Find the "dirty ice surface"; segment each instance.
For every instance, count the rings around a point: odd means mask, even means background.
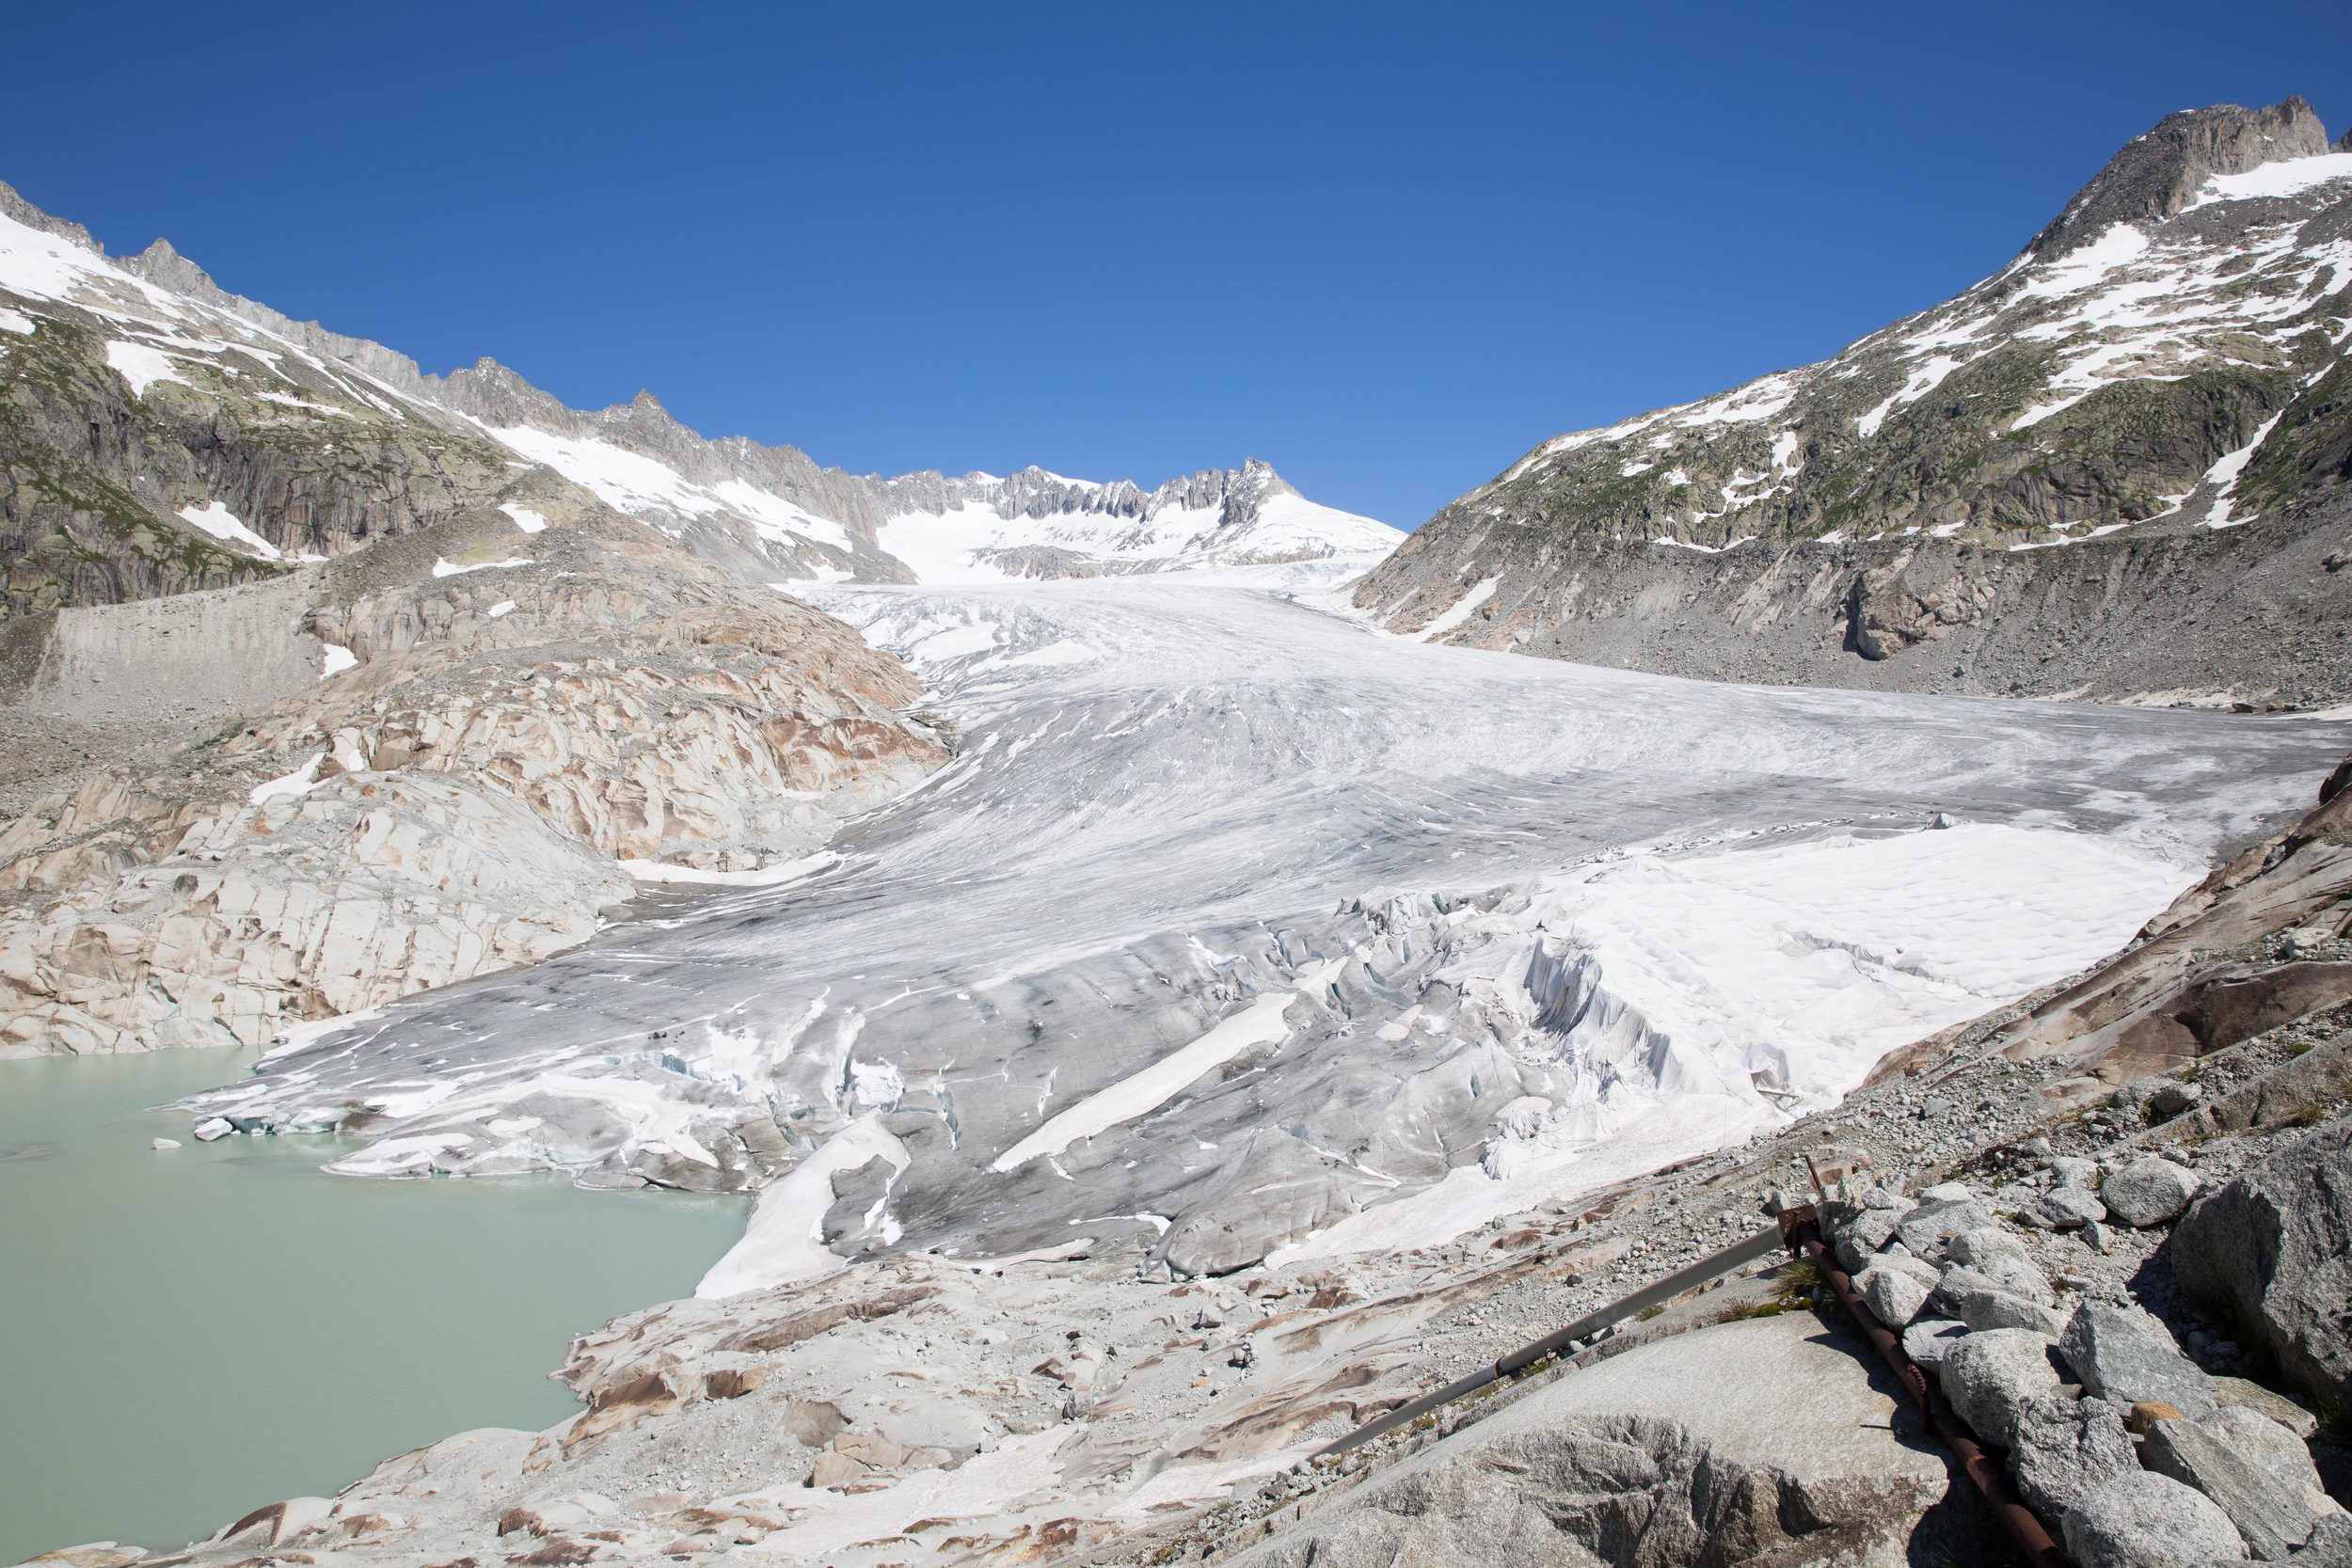
[[[587,1183],[767,1189],[743,1243],[704,1284],[715,1295],[823,1271],[836,1259],[910,1246],[971,1257],[1131,1237],[1180,1272],[1227,1272],[1264,1258],[1426,1243],[1546,1196],[1733,1139],[1835,1099],[1887,1050],[2075,970],[2118,946],[2230,840],[2304,802],[2352,731],[2306,720],[1704,684],[1392,639],[1262,588],[1130,578],[978,586],[803,590],[914,663],[957,731],[953,763],[835,840],[833,858],[788,885],[724,887],[625,924],[548,963],[417,998],[267,1058],[259,1077],[202,1100],[199,1110],[314,1128],[364,1109],[376,1147],[337,1162],[353,1175],[566,1168]],[[843,1135],[803,1180],[786,1173]]]

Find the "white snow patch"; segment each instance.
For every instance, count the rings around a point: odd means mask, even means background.
[[[849,531],[837,522],[817,516],[803,508],[739,480],[728,480],[713,487],[715,495],[752,520],[759,536],[771,542],[788,544],[801,539],[818,541],[848,553],[853,546]]]
[[[514,611],[517,607],[516,601],[508,599],[500,601],[490,607],[485,613],[489,619],[499,619]]]
[[[1837,838],[1791,847],[1683,859],[1639,855],[1545,882],[1535,900],[1542,931],[1575,962],[1588,999],[1558,1050],[1581,1068],[1581,1096],[1521,1131],[1500,1127],[1480,1164],[1459,1167],[1432,1187],[1353,1215],[1268,1258],[1270,1267],[1359,1252],[1438,1244],[1495,1217],[1699,1152],[1836,1101],[1886,1052],[2072,973],[2111,951],[2198,874],[2198,869],[2097,835],[2055,830],[1965,824],[1883,839]],[[1523,923],[1500,922],[1490,957],[1461,961],[1448,974],[1465,993],[1491,992],[1531,972],[1534,954]]]
[[[105,348],[106,362],[124,377],[135,395],[143,398],[152,385],[162,382],[186,383],[186,378],[178,372],[169,356],[148,345],[110,340]]]
[[[342,644],[325,643],[323,663],[319,678],[323,680],[356,667],[359,661],[351,648]]]
[[[498,509],[510,517],[521,531],[527,533],[535,533],[543,531],[549,526],[548,521],[541,514],[515,503],[501,503]]]
[[[277,547],[246,525],[219,501],[214,501],[201,508],[192,505],[181,508],[177,515],[220,542],[246,545],[262,559],[273,561],[282,559]]]
[[[1473,613],[1492,596],[1500,582],[1500,577],[1490,577],[1474,585],[1450,607],[1409,637],[1413,641],[1427,642],[1441,638],[1465,624]]]
[[[489,434],[512,450],[548,467],[588,489],[613,508],[635,516],[647,511],[687,516],[707,515],[724,510],[719,499],[658,461],[601,441],[564,437],[525,426],[489,428]]]
[[[951,1470],[926,1469],[911,1472],[880,1490],[855,1494],[797,1486],[725,1501],[794,1521],[768,1534],[752,1560],[811,1564],[839,1560],[849,1548],[883,1541],[905,1542],[907,1526],[922,1519],[960,1520],[993,1516],[1011,1507],[1015,1500],[1057,1484],[1064,1467],[1056,1453],[1068,1440],[1066,1427],[1050,1426],[1041,1431],[1008,1437]]]
[[[2144,256],[2151,245],[2147,235],[2127,224],[2120,223],[2110,226],[2098,236],[2041,268],[2040,275],[2023,287],[2024,294],[2056,298],[2092,288],[2102,282],[2110,272]]]
[[[303,767],[255,785],[249,793],[249,803],[258,806],[278,798],[296,798],[305,795],[317,785],[317,771],[326,754],[323,751],[312,755]]]
[[[0,330],[22,335],[31,335],[37,330],[33,319],[12,309],[0,308]]]
[[[2352,153],[2335,152],[2266,164],[2239,174],[2210,176],[2195,199],[2184,211],[2221,201],[2253,198],[2292,197],[2336,180],[2352,179]]]
[[[510,558],[502,561],[458,565],[437,556],[432,574],[437,578],[467,574],[485,570],[512,568],[527,566],[536,563],[532,558]]]
[[[2253,440],[2246,447],[2226,454],[2210,467],[2203,478],[2203,483],[2218,486],[2221,491],[2203,520],[2203,526],[2210,530],[2222,530],[2251,519],[2233,519],[2234,484],[2257,450],[2282,416],[2283,411],[2266,421],[2255,434]]]
[[[1096,1136],[1111,1128],[1158,1108],[1207,1073],[1254,1045],[1278,1043],[1289,1036],[1283,1014],[1301,998],[1297,990],[1263,994],[1185,1046],[1057,1115],[992,1162],[991,1171],[1008,1172],[1035,1158],[1059,1154],[1073,1143]]]
[[[281,1030],[270,1049],[258,1059],[257,1065],[302,1051],[341,1031],[381,1019],[385,1010],[380,1005],[344,1014],[295,1023]]]

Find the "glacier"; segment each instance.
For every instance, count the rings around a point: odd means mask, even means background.
[[[743,1243],[706,1281],[707,1295],[766,1287],[896,1249],[987,1258],[1124,1240],[1149,1273],[1217,1274],[1277,1259],[1436,1243],[1504,1212],[1740,1138],[1836,1101],[1886,1051],[2061,978],[2119,947],[2227,845],[2303,799],[2352,731],[2310,720],[1707,684],[1411,641],[1331,611],[1308,563],[1232,572],[1028,582],[795,588],[917,668],[956,758],[847,831],[787,883],[661,889],[580,949],[290,1039],[240,1083],[186,1102],[247,1129],[364,1135],[327,1167],[350,1175],[489,1175],[560,1168],[583,1183],[764,1191]]]

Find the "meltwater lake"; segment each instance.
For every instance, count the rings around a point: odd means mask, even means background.
[[[578,1407],[548,1377],[572,1338],[624,1311],[685,1295],[743,1229],[742,1200],[671,1194],[576,1191],[561,1179],[396,1181],[334,1179],[315,1168],[346,1146],[330,1137],[238,1137],[196,1143],[187,1117],[150,1108],[241,1076],[252,1052],[186,1051],[136,1055],[0,1061],[0,1322],[8,1366],[0,1408],[0,1562],[102,1538],[163,1548],[208,1534],[254,1507],[291,1495],[329,1495],[385,1458],[472,1427],[547,1427]],[[181,1139],[179,1149],[152,1150],[155,1136]]]

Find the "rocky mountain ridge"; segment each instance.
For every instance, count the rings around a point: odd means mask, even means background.
[[[1354,605],[1392,629],[1461,643],[1694,674],[1833,685],[2296,705],[2352,692],[2352,647],[2344,641],[2352,457],[2352,151],[2332,151],[2310,105],[2295,100],[2259,112],[2226,106],[2177,114],[2125,148],[2007,268],[1954,299],[1865,338],[1836,356],[1698,402],[1546,441],[1499,478],[1445,508],[1355,589]],[[2183,604],[2200,601],[2209,612],[2185,638]]]
[[[1096,484],[1029,468],[1012,475],[854,475],[820,466],[797,449],[733,437],[707,441],[675,420],[649,392],[603,411],[575,411],[492,359],[437,376],[397,351],[291,317],[227,290],[165,241],[114,262],[81,226],[49,216],[0,185],[0,348],[14,374],[0,414],[7,489],[0,491],[0,557],[10,565],[8,613],[136,597],[266,577],[251,560],[338,553],[413,519],[426,525],[490,494],[516,460],[549,466],[615,507],[755,579],[912,581],[917,570],[878,543],[894,519],[935,524],[923,560],[933,564],[968,531],[973,546],[948,550],[956,568],[1016,577],[1299,561],[1381,552],[1394,540],[1383,526],[1309,503],[1263,463],[1199,471],[1146,491],[1128,481]],[[188,522],[218,506],[234,527]]]
[[[584,940],[640,895],[640,880],[725,879],[817,852],[840,820],[885,801],[946,759],[941,738],[907,712],[921,690],[902,666],[834,620],[698,559],[661,535],[533,475],[512,501],[291,571],[269,584],[59,612],[16,710],[29,725],[96,744],[67,761],[27,746],[4,772],[23,807],[0,827],[0,1054],[267,1043],[301,1023],[543,958]],[[151,743],[121,761],[109,758],[110,718]],[[180,673],[230,657],[218,684]]]
[[[921,693],[897,660],[776,590],[778,580],[909,582],[923,571],[985,578],[1357,561],[1388,546],[1391,530],[1309,503],[1264,464],[1200,471],[1150,491],[1047,474],[848,476],[787,448],[701,439],[647,396],[595,414],[571,410],[495,362],[436,377],[405,356],[228,293],[164,241],[117,263],[87,231],[0,188],[0,1053],[107,1051],[269,1039],[299,1022],[538,959],[581,940],[637,895],[637,880],[764,876],[817,850],[839,821],[881,803],[947,758],[945,738],[907,710]]]

